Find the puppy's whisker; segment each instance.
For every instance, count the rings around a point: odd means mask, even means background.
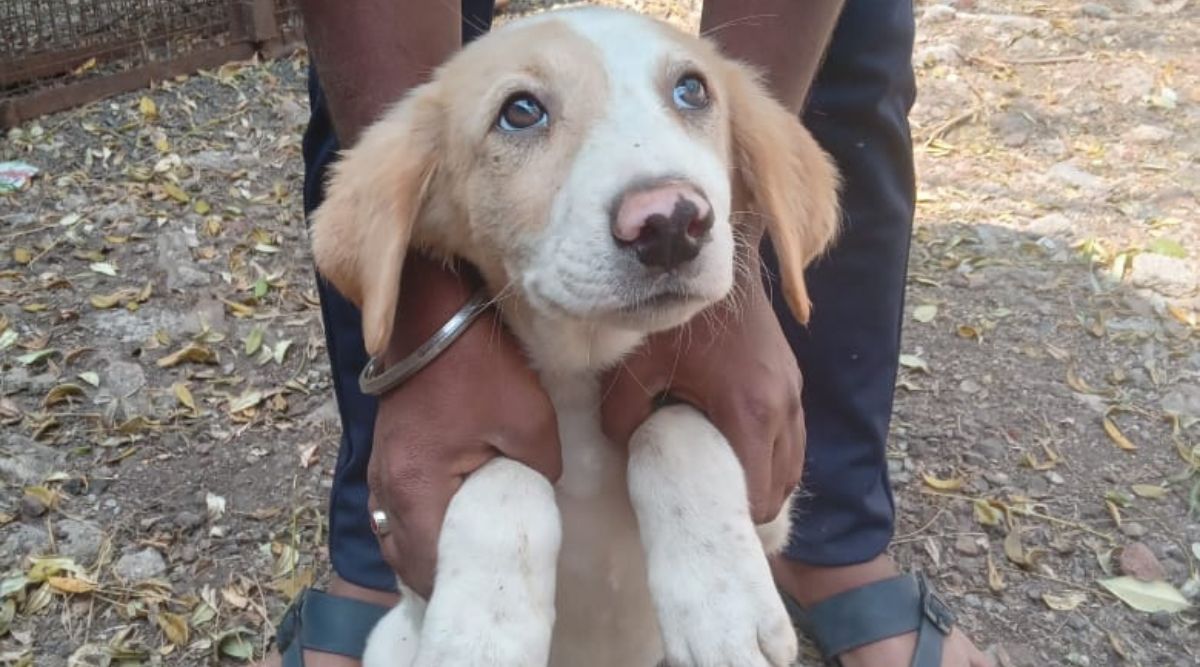
[[[714,26],[704,31],[700,32],[700,36],[705,37],[709,37],[719,32],[728,28],[744,24],[751,23],[757,24],[764,19],[771,19],[778,18],[778,14],[756,14],[737,18]]]

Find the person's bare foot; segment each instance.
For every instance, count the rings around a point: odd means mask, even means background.
[[[396,594],[361,587],[350,583],[334,575],[327,592],[335,596],[351,598],[379,605],[392,606],[400,600]],[[305,667],[361,667],[361,661],[333,654],[310,651],[305,651],[304,660]],[[282,667],[282,659],[277,651],[272,651],[261,661],[254,667]]]
[[[883,555],[864,564],[842,567],[814,567],[779,558],[773,560],[772,567],[777,584],[803,606],[808,607],[839,593],[898,574],[898,568],[888,556]],[[916,646],[916,633],[910,633],[863,646],[839,656],[843,667],[894,667],[910,664]],[[959,629],[955,628],[945,642],[941,667],[993,667],[991,663]]]

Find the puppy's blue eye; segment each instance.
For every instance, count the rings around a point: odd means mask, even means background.
[[[510,97],[505,103],[497,122],[498,127],[504,131],[515,132],[544,126],[548,124],[548,114],[538,100],[528,93],[519,93]]]
[[[673,98],[675,103],[679,108],[689,110],[698,110],[707,107],[709,103],[708,93],[704,82],[699,76],[690,74],[682,77],[677,82],[673,92]]]

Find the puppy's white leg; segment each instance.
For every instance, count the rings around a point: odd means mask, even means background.
[[[419,643],[419,637],[426,606],[425,601],[401,582],[399,586],[402,600],[375,625],[368,637],[363,657],[363,667],[410,667],[415,659]]]
[[[543,667],[547,663],[555,614],[554,605],[557,561],[561,539],[561,525],[553,487],[540,473],[512,460],[496,458],[468,477],[449,505],[439,540],[434,592],[425,611],[415,663],[416,667]]]
[[[785,512],[760,539],[751,518],[743,470],[724,437],[702,414],[689,406],[671,406],[658,410],[637,430],[630,442],[629,481],[631,496],[647,558],[649,584],[662,630],[667,663],[676,667],[788,667],[798,654],[796,637],[769,570],[763,543],[768,539],[781,547],[779,523],[788,521]]]

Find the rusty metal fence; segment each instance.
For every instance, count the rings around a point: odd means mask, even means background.
[[[10,127],[25,120],[145,86],[152,82],[252,57],[256,52],[270,58],[282,54],[302,41],[302,26],[295,0],[0,0],[0,128]]]

